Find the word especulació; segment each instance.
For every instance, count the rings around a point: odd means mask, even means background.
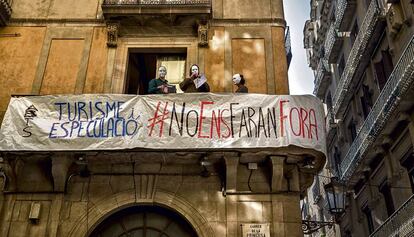
[[[137,120],[140,117],[129,116],[128,118],[124,118],[121,114],[123,101],[113,101],[109,102],[95,101],[81,102],[58,102],[53,104],[57,107],[59,121],[52,124],[49,134],[49,138],[66,138],[81,137],[98,138],[117,137],[134,136],[138,131],[140,126]]]

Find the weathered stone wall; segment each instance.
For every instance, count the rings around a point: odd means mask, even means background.
[[[12,18],[8,26],[0,29],[0,44],[0,122],[4,114],[12,94],[41,94],[124,93],[128,52],[138,48],[185,48],[187,53],[187,72],[191,64],[197,63],[206,75],[213,92],[233,92],[235,88],[230,78],[236,73],[244,73],[250,93],[288,94],[287,67],[284,43],[284,26],[282,1],[261,0],[255,1],[213,0],[212,17],[208,23],[208,47],[199,47],[196,27],[161,25],[162,21],[142,20],[143,27],[132,24],[120,25],[116,48],[107,48],[107,35],[108,31],[101,7],[103,1],[77,0],[14,0]],[[6,154],[0,164],[6,176],[0,176],[0,184],[6,184],[0,195],[0,236],[11,237],[36,236],[87,236],[97,224],[110,214],[128,206],[146,203],[167,206],[182,214],[193,226],[200,236],[241,236],[240,223],[262,222],[270,223],[272,236],[302,236],[299,203],[300,183],[297,172],[291,178],[289,187],[283,175],[290,173],[282,168],[272,168],[268,161],[253,173],[235,158],[233,163],[227,158],[227,168],[214,170],[209,178],[184,173],[200,171],[199,157],[181,162],[181,157],[176,157],[178,163],[164,163],[161,170],[158,162],[143,162],[131,169],[130,155],[117,155],[91,169],[94,173],[86,177],[81,177],[78,171],[79,165],[57,154],[39,155],[27,154],[23,157]],[[41,203],[40,219],[34,223],[28,219],[32,203]],[[172,173],[176,175],[156,175],[157,172]],[[254,192],[247,195],[230,192]],[[222,194],[225,187],[228,192],[226,197]]]
[[[225,165],[223,160],[217,160],[213,166],[208,168],[209,177],[200,176],[203,169],[199,164],[177,157],[164,164],[152,161],[145,162],[141,159],[134,161],[124,155],[113,155],[87,157],[90,176],[80,176],[78,162],[72,158],[70,162],[63,162],[68,156],[56,156],[51,159],[43,155],[31,159],[8,156],[2,166],[5,170],[14,169],[15,178],[6,172],[9,179],[0,197],[1,206],[0,213],[0,235],[5,237],[42,236],[76,237],[86,236],[101,222],[111,214],[134,205],[159,205],[171,208],[185,217],[195,229],[200,237],[207,236],[241,236],[240,223],[270,223],[271,236],[302,236],[299,203],[299,192],[294,192],[295,183],[299,181],[294,178],[287,179],[283,178],[292,167],[286,167],[282,173],[274,172],[273,179],[269,172],[273,167],[267,159],[260,162],[257,170],[249,170],[246,163],[239,163],[237,157],[228,157]],[[29,221],[29,215],[32,203],[40,203],[40,218],[36,221]],[[278,185],[270,180],[277,178],[284,184],[277,190],[271,187]],[[286,185],[287,181],[293,186],[288,189]],[[11,183],[15,179],[15,184]]]

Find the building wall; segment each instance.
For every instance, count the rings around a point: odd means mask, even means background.
[[[153,43],[171,38],[158,47],[176,47],[178,34],[172,33],[158,37],[154,36],[153,31],[166,32],[163,26],[152,27],[151,32],[143,31],[138,28],[125,28],[132,37],[119,35],[119,49],[113,50],[106,48],[106,26],[101,7],[102,2],[80,1],[37,1],[15,0],[12,5],[13,11],[11,21],[8,26],[0,29],[0,34],[17,33],[16,37],[6,36],[0,37],[0,45],[5,56],[0,58],[2,65],[10,65],[3,68],[6,80],[18,84],[23,84],[27,88],[0,93],[0,119],[4,116],[9,96],[13,94],[94,93],[110,92],[123,93],[126,76],[124,71],[126,66],[127,54],[122,47],[123,42],[138,43],[144,39],[152,39],[147,41]],[[288,94],[287,65],[284,44],[284,22],[282,1],[248,1],[241,3],[237,1],[219,0],[212,3],[213,20],[209,22],[210,29],[208,30],[209,48],[197,48],[197,36],[195,30],[183,31],[186,27],[181,28],[187,43],[192,45],[193,49],[189,49],[186,68],[195,63],[199,64],[208,77],[213,92],[231,92],[235,90],[230,79],[234,73],[244,73],[250,91],[255,93]],[[27,75],[10,74],[13,70]],[[258,6],[261,11],[250,11]],[[20,80],[31,80],[31,85]],[[238,19],[243,20],[244,24],[236,23]],[[30,71],[17,69],[30,67]],[[7,84],[8,89],[15,86]],[[18,54],[23,57],[18,59]]]
[[[1,215],[0,228],[1,236],[88,236],[105,218],[118,211],[135,205],[155,205],[169,208],[183,216],[194,228],[199,236],[238,236],[242,235],[240,225],[244,223],[269,223],[271,236],[302,236],[299,202],[299,195],[293,191],[299,184],[297,179],[286,180],[282,177],[288,174],[280,173],[274,174],[278,179],[291,184],[291,188],[272,189],[269,185],[269,165],[266,165],[265,158],[261,156],[258,169],[253,171],[248,169],[247,163],[240,163],[237,156],[226,156],[224,165],[220,157],[210,159],[213,165],[207,167],[209,175],[200,176],[203,167],[191,160],[198,160],[202,154],[181,152],[168,154],[153,152],[139,152],[133,153],[117,152],[105,154],[83,153],[83,160],[87,161],[88,175],[82,175],[80,160],[70,153],[62,153],[53,155],[39,154],[31,156],[6,156],[2,166],[5,170],[14,169],[12,173],[6,172],[8,179],[0,197],[1,204],[0,211]],[[35,203],[40,205],[40,214],[34,219],[29,219]],[[236,192],[254,192],[248,195],[241,195]],[[225,173],[219,171],[224,169],[223,165],[227,166]],[[292,170],[292,165],[285,170]],[[164,159],[166,163],[157,162]],[[2,178],[2,184],[6,181]]]
[[[395,69],[407,46],[412,43],[414,32],[411,22],[414,15],[414,5],[409,1],[404,0],[388,4],[384,1],[377,1],[380,8],[378,22],[372,36],[365,31],[364,26],[370,4],[375,1],[355,1],[355,7],[347,13],[348,26],[342,30],[336,30],[345,37],[338,36],[343,42],[336,46],[338,60],[329,62],[329,76],[326,80],[326,87],[322,82],[318,88],[321,92],[319,98],[327,104],[328,109],[333,109],[328,100],[329,94],[333,99],[341,89],[347,91],[345,101],[341,106],[343,110],[335,114],[333,123],[327,132],[332,139],[327,141],[329,153],[327,169],[319,175],[342,177],[342,173],[335,168],[342,163],[357,163],[357,161],[350,162],[348,154],[354,154],[350,147],[363,143],[359,140],[353,141],[350,123],[354,122],[356,135],[365,123],[374,125],[386,111],[373,120],[367,122],[363,102],[367,102],[371,113],[375,103],[384,104],[387,100],[378,100],[386,93],[390,93],[380,87],[380,77],[377,64],[384,59],[384,55],[388,52],[393,65],[391,69]],[[400,100],[394,113],[385,119],[385,123],[378,135],[373,136],[374,142],[368,146],[366,153],[356,155],[360,160],[355,171],[351,173],[351,177],[343,180],[348,189],[346,213],[338,219],[342,236],[367,236],[371,233],[368,228],[368,220],[362,209],[367,208],[371,211],[374,229],[380,228],[391,214],[387,213],[386,198],[380,191],[384,184],[389,186],[393,204],[395,211],[405,202],[412,197],[414,190],[409,179],[409,170],[402,165],[405,158],[413,156],[414,136],[408,131],[412,130],[414,109],[412,97],[413,83],[409,82],[405,94],[398,95]],[[333,25],[336,15],[327,16],[328,21],[321,21],[321,12],[310,16],[310,21],[305,25],[304,34],[310,65],[317,76],[317,67],[313,63],[325,58],[325,42],[329,40],[320,28]],[[362,52],[365,56],[356,60],[352,58],[352,52],[358,45],[351,34],[356,23],[359,30],[357,38],[367,38],[367,45]],[[356,65],[362,73],[356,73],[354,78],[341,77],[339,68],[341,57],[345,59],[345,70],[351,70],[350,64]],[[312,203],[310,198],[309,203],[309,213],[317,219],[321,217],[319,210],[324,209],[324,216],[328,214],[323,202]],[[313,9],[321,10],[321,4],[329,2],[335,7],[340,1],[327,1],[311,1]],[[340,88],[340,81],[351,78],[351,83],[347,84],[345,88]],[[401,62],[398,70],[409,71],[412,65],[407,63],[404,68]],[[329,181],[314,180],[322,186]],[[308,195],[313,196],[312,187],[308,190]],[[318,43],[318,37],[326,37]],[[316,30],[311,27],[317,24]],[[315,49],[321,49],[319,54]],[[321,192],[322,198],[325,193]]]
[[[238,157],[233,157],[235,161],[228,166],[221,155],[210,177],[201,177],[199,161],[203,156],[183,158],[183,152],[175,154],[171,162],[153,160],[140,153],[119,152],[114,154],[90,153],[87,158],[92,174],[83,177],[79,175],[82,163],[75,151],[71,154],[60,153],[40,154],[17,153],[1,155],[1,182],[3,189],[0,195],[0,236],[14,237],[31,236],[86,236],[109,215],[129,206],[145,204],[167,206],[185,217],[201,236],[241,236],[241,223],[270,223],[271,236],[302,236],[299,205],[300,191],[309,181],[309,175],[303,177],[298,174],[295,166],[282,164],[272,166],[266,154],[259,158],[249,155],[240,163]],[[14,0],[12,7],[13,11],[8,26],[0,28],[0,86],[0,122],[12,95],[76,94],[91,93],[125,93],[125,88],[129,50],[148,48],[185,48],[187,53],[186,72],[192,63],[197,63],[206,75],[212,92],[232,92],[236,89],[231,82],[232,74],[241,73],[245,75],[249,92],[269,94],[289,94],[285,45],[285,25],[282,0],[273,1],[267,0],[254,1],[214,0],[212,4],[212,14],[208,20],[208,47],[199,47],[196,26],[170,26],[148,21],[141,27],[126,24],[120,26],[116,48],[107,47],[108,27],[101,8],[102,1],[24,0]],[[33,207],[40,204],[40,215],[38,219],[28,220]],[[246,168],[249,162],[258,162],[261,168],[253,173]],[[230,192],[254,192],[248,195],[238,193],[223,195],[224,187]],[[160,160],[165,153],[156,153],[152,156]],[[275,184],[274,179],[281,183],[280,187]],[[185,174],[192,171],[192,175]]]

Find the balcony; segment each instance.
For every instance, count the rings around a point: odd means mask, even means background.
[[[317,29],[318,39],[322,40],[325,39],[327,31],[328,31],[330,23],[331,23],[330,18],[329,20],[330,13],[332,10],[332,5],[333,7],[332,0],[324,0],[322,3],[319,22],[320,22],[319,26]]]
[[[327,58],[329,63],[336,63],[340,52],[341,50],[341,46],[343,42],[343,38],[341,34],[338,31],[335,25],[336,24],[332,24],[327,34],[327,36],[325,42],[325,57]]]
[[[12,0],[0,0],[0,27],[2,26],[6,26],[7,23],[10,17],[12,12],[12,7],[11,9],[12,4]]]
[[[378,1],[372,0],[360,29],[356,38],[345,66],[344,71],[341,77],[333,98],[334,112],[337,118],[341,118],[346,106],[345,102],[352,98],[351,94],[352,92],[352,83],[355,78],[360,78],[363,74],[367,65],[369,64],[371,56],[377,46],[379,37],[381,36],[385,27],[385,23],[382,11],[377,2]]]
[[[412,86],[414,79],[413,75],[414,71],[414,36],[409,42],[387,82],[380,94],[367,118],[364,122],[348,152],[340,165],[341,177],[343,181],[349,180],[363,160],[363,159],[381,132],[384,127],[390,120],[392,114]]]
[[[170,20],[179,17],[196,18],[204,20],[211,14],[211,0],[104,0],[102,6],[103,14],[106,20],[121,20],[125,18],[137,18],[146,20],[145,16],[151,15],[152,16],[157,15],[168,16]]]
[[[335,25],[335,26],[339,31],[343,32],[348,30],[349,26],[353,19],[353,15],[355,14],[356,6],[356,0],[338,0],[337,3],[335,15],[336,20]],[[375,1],[377,0],[372,0]]]
[[[315,84],[315,87],[313,92],[318,98],[322,98],[326,91],[330,83],[331,75],[329,67],[327,60],[322,58],[320,60],[318,64],[316,76],[314,84]]]
[[[392,215],[375,231],[369,237],[402,236],[413,236],[414,232],[414,194]]]

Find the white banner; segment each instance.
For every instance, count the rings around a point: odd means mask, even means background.
[[[147,95],[143,96],[109,94],[105,95],[58,95],[12,98],[4,118],[0,132],[0,150],[7,151],[105,150],[140,148],[161,149],[209,149],[232,148],[277,148],[292,145],[316,150],[326,154],[324,109],[320,101],[315,97],[308,95],[301,96],[249,94],[223,94],[199,93],[192,94]]]

